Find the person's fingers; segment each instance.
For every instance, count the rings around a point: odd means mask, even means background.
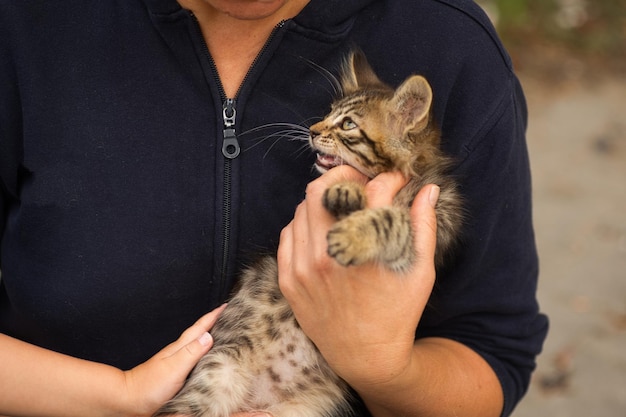
[[[418,263],[424,264],[428,263],[433,264],[435,252],[437,236],[437,220],[435,208],[439,197],[439,193],[440,189],[437,185],[431,184],[422,188],[415,198],[411,208],[411,217],[415,233],[415,246],[418,258]]]
[[[226,306],[227,305],[223,305],[206,314],[199,319],[191,326],[184,331],[178,339],[160,351],[158,355],[163,357],[167,357],[172,355],[179,351],[182,348],[202,338],[201,343],[207,343],[207,337],[205,334],[211,329]]]
[[[406,185],[407,181],[403,175],[399,172],[384,172],[374,178],[365,185],[365,191],[367,202],[367,206],[370,208],[377,208],[391,205],[396,194]]]
[[[196,339],[188,343],[172,354],[163,359],[161,362],[166,369],[168,369],[174,379],[183,382],[187,376],[202,357],[205,354],[210,350],[213,344],[213,339],[209,332],[204,332]]]
[[[309,257],[313,252],[320,252],[317,248],[321,244],[325,245],[325,234],[319,234],[308,231],[309,217],[307,213],[311,204],[304,201],[297,208],[293,220],[282,230],[277,255],[279,287],[281,291],[288,299],[294,294],[298,294],[302,295],[306,293],[303,289],[302,283],[295,277],[300,277],[305,276],[308,267]],[[328,217],[325,220],[330,224],[333,220],[328,213],[321,213],[320,218]],[[306,254],[302,253],[304,247]],[[318,253],[317,258],[321,255]]]
[[[292,265],[291,263],[292,259],[289,255],[293,252],[293,233],[294,221],[292,220],[289,224],[282,229],[280,236],[279,242],[279,246],[277,252],[277,261],[279,265],[284,267],[285,270],[290,269]]]
[[[317,202],[321,202],[321,198],[326,189],[337,183],[348,181],[359,182],[363,184],[367,181],[367,177],[355,169],[347,165],[341,165],[331,169],[307,185],[306,194],[307,196],[305,201],[309,201],[312,199]]]
[[[124,372],[127,402],[133,406],[129,409],[150,410],[149,414],[153,413],[166,401],[172,398],[181,388],[190,372],[198,362],[213,346],[213,338],[208,332],[213,326],[226,306],[226,304],[199,318],[194,324],[184,331],[178,339],[160,351],[145,362],[129,370]]]
[[[305,201],[297,207],[292,224],[293,228],[293,241],[295,254],[306,248],[313,251],[313,259],[323,262],[326,260],[326,235],[327,231],[336,220],[324,207],[322,203],[324,194],[328,188],[340,182],[357,182],[365,184],[367,177],[348,165],[341,165],[330,170],[320,177],[307,185]]]

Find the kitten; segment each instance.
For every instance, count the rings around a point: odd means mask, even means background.
[[[461,199],[454,181],[447,173],[453,162],[440,151],[440,132],[434,121],[430,109],[433,97],[431,88],[425,78],[415,75],[408,78],[395,90],[380,81],[361,53],[352,53],[346,63],[342,83],[344,97],[335,102],[326,118],[311,127],[311,147],[318,152],[316,167],[322,173],[339,164],[349,164],[370,178],[386,171],[400,171],[410,181],[394,198],[394,207],[367,209],[362,185],[349,182],[338,183],[326,190],[323,202],[327,210],[339,219],[328,234],[328,253],[344,266],[374,261],[396,271],[407,272],[413,263],[415,254],[409,212],[409,208],[418,191],[425,185],[432,183],[440,185],[440,197],[436,207],[437,225],[436,265],[440,266],[458,238],[463,213]]]
[[[423,184],[436,183],[442,188],[437,208],[438,226],[437,261],[439,265],[454,241],[461,222],[460,200],[453,181],[444,174],[451,162],[439,150],[439,133],[430,114],[432,92],[425,78],[411,76],[395,91],[378,79],[361,53],[354,53],[347,59],[341,84],[344,96],[333,104],[330,115],[310,128],[310,144],[318,153],[316,167],[321,173],[339,164],[349,164],[371,178],[383,171],[400,170],[410,181],[397,196],[393,207],[381,209],[366,209],[362,186],[348,182],[336,184],[325,192],[323,205],[339,219],[328,235],[328,253],[344,266],[373,261],[403,273],[409,270],[414,260],[413,237],[409,215],[410,203]],[[276,260],[268,256],[243,273],[237,291],[211,331],[215,341],[213,348],[198,363],[180,393],[160,409],[156,415],[181,414],[200,417],[228,417],[234,412],[264,410],[276,417],[325,417],[350,414],[350,390],[347,384],[332,371],[313,343],[302,332],[278,286]]]

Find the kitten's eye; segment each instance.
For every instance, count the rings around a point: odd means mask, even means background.
[[[345,118],[342,123],[341,128],[344,130],[350,130],[354,129],[358,127],[356,123],[351,119],[349,118]]]

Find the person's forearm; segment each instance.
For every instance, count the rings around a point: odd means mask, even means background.
[[[368,408],[375,417],[409,416],[422,417],[442,417],[446,416],[463,417],[500,417],[503,405],[503,396],[500,384],[492,368],[477,353],[465,346],[452,340],[437,338],[425,338],[417,341],[414,346],[411,364],[404,374],[387,383],[375,386],[363,387],[354,387],[364,400]]]
[[[213,343],[209,332],[226,305],[203,316],[183,332],[179,338],[165,347],[145,362],[125,371],[109,366],[75,358],[37,347],[10,337],[0,334],[0,415],[45,417],[52,416],[106,417],[111,416],[151,416],[161,406],[175,395],[183,385],[189,373],[203,355],[207,353]]]
[[[50,416],[101,416],[122,414],[123,394],[115,391],[115,387],[123,386],[124,375],[122,371],[113,367],[78,359],[40,348],[0,334],[0,415],[16,416],[25,415]]]

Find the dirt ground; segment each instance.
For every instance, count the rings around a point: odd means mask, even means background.
[[[613,74],[588,76],[577,69],[574,62],[572,71],[555,82],[520,73],[529,105],[528,142],[533,173],[535,228],[541,263],[540,282],[538,295],[542,309],[551,318],[551,329],[527,395],[514,413],[514,417],[548,416],[553,417],[626,417],[626,76]]]

